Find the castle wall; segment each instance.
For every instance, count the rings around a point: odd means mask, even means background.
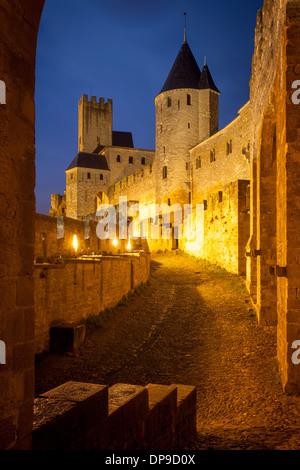
[[[245,249],[249,236],[249,225],[250,221],[249,214],[249,192],[248,194],[249,180],[237,180],[209,190],[205,193],[206,203],[206,207],[200,210],[202,215],[198,215],[194,206],[191,224],[191,229],[185,229],[183,238],[179,243],[179,247],[188,253],[218,265],[230,272],[241,275],[246,275],[246,262]]]
[[[138,201],[142,204],[151,204],[155,203],[155,163],[144,167],[144,168],[129,175],[128,177],[124,178],[109,188],[108,195],[111,204],[115,205],[119,204],[119,197],[126,196],[128,201]]]
[[[0,194],[0,240],[0,340],[6,343],[6,364],[0,364],[0,449],[31,449],[31,437],[34,393],[34,304],[33,283],[35,188],[35,110],[34,103],[35,81],[35,59],[38,28],[44,0],[7,1],[3,0],[0,6],[1,27],[0,32],[0,75],[6,86],[6,104],[0,105],[0,130],[1,152]]]
[[[39,354],[49,350],[50,338],[50,328],[65,323],[77,323],[93,315],[97,315],[106,308],[113,307],[130,291],[143,282],[147,282],[150,274],[150,259],[149,254],[144,253],[137,256],[123,255],[125,256],[103,257],[97,260],[64,259],[62,263],[49,265],[41,264],[36,264],[34,268],[35,302],[35,353]]]
[[[251,269],[248,278],[252,292],[256,290],[257,307],[261,323],[272,320],[277,326],[277,354],[284,392],[299,393],[300,387],[300,367],[292,359],[294,342],[299,340],[300,323],[299,284],[300,223],[298,189],[300,177],[299,138],[300,107],[292,101],[293,92],[292,83],[299,78],[300,71],[299,66],[300,6],[298,1],[275,1],[265,0],[264,7],[258,14],[255,39],[255,47],[250,88],[251,110],[251,137],[253,148],[252,164],[254,177],[251,184],[251,198],[256,202],[253,206],[251,230],[251,250],[258,249],[256,264],[250,264]]]
[[[90,255],[94,253],[95,255],[116,254],[127,251],[128,240],[119,239],[117,247],[113,246],[113,240],[109,239],[100,239],[97,235],[97,222],[90,219],[82,221],[63,216],[57,217],[52,217],[41,214],[35,214],[35,260],[52,262],[53,258],[66,257],[71,257],[75,255],[75,250],[73,246],[73,238],[76,234],[78,241],[78,246],[77,255]],[[132,241],[132,249],[138,249],[139,241]],[[143,249],[147,252],[147,245],[144,244]],[[118,226],[116,229],[118,234]]]
[[[250,140],[250,103],[248,102],[239,112],[239,116],[231,123],[219,132],[190,150],[190,154],[192,169],[192,199],[193,203],[202,203],[206,193],[212,188],[218,188],[222,191],[222,185],[227,184],[237,179],[250,180],[250,150],[249,146]],[[214,152],[214,160],[211,162],[211,152]],[[231,150],[229,154],[227,145],[232,145]]]
[[[109,176],[109,184],[112,185],[121,180],[153,163],[155,151],[151,150],[141,149],[122,147],[108,147],[103,152],[107,160],[110,171]],[[132,157],[132,162],[134,163],[129,163],[129,158]],[[120,162],[116,161],[118,156],[120,157]],[[142,163],[142,159],[144,159],[145,163]]]

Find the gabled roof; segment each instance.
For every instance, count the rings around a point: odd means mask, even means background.
[[[112,146],[123,147],[127,147],[134,148],[132,134],[131,132],[127,132],[113,131],[112,134]]]
[[[220,93],[213,80],[208,67],[207,64],[205,64],[202,71],[199,81],[198,86],[199,89],[210,89]]]
[[[74,159],[67,169],[66,171],[67,171],[71,169],[81,167],[81,168],[96,169],[109,171],[109,167],[108,166],[107,161],[104,155],[98,155],[93,153],[79,152]]]
[[[187,88],[198,89],[198,84],[201,74],[200,70],[196,61],[187,42],[184,41],[167,78],[159,94],[169,90]]]

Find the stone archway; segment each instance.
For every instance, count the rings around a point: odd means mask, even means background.
[[[33,284],[35,189],[35,106],[34,102],[36,45],[40,18],[45,0],[1,0],[0,11],[0,78],[6,85],[6,104],[0,104],[0,143],[1,147],[0,200],[0,338],[6,345],[6,365],[0,365],[0,449],[31,449],[31,438],[34,392],[34,297]]]

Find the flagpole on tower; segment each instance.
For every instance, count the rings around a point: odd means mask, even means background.
[[[185,21],[184,36],[184,42],[186,42],[186,17],[187,13],[185,11],[184,13]]]

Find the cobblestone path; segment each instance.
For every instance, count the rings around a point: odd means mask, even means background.
[[[271,327],[259,327],[250,305],[249,298],[241,279],[183,255],[162,254],[152,256],[152,263],[150,283],[142,292],[133,296],[122,306],[116,308],[112,317],[100,328],[88,331],[86,340],[77,357],[50,355],[36,365],[36,387],[38,394],[69,380],[76,380],[110,385],[117,382],[145,385],[150,382],[164,384],[179,383],[197,386],[197,434],[189,449],[300,449],[300,396],[285,396],[282,392],[276,364],[276,329]]]

